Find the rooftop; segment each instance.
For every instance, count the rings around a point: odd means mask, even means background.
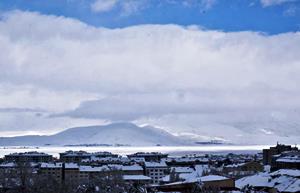
[[[148,167],[167,167],[166,163],[162,161],[160,162],[145,162],[145,166]]]
[[[16,153],[12,153],[4,156],[52,156],[43,152],[32,151],[30,152],[26,152]]]
[[[124,175],[123,178],[125,180],[151,180],[151,178],[147,176],[141,175]]]

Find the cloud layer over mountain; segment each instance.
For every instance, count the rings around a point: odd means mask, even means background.
[[[177,133],[190,132],[199,135],[205,133],[214,137],[223,137],[215,133],[206,133],[206,128],[225,132],[229,127],[235,131],[244,133],[260,132],[276,140],[278,136],[293,134],[299,135],[299,128],[296,123],[299,122],[300,92],[299,86],[300,80],[300,33],[287,33],[269,36],[258,32],[226,32],[205,30],[198,26],[183,27],[176,25],[143,25],[117,29],[97,28],[69,18],[43,15],[30,12],[13,11],[2,14],[0,22],[0,43],[1,47],[0,58],[0,104],[2,117],[0,128],[3,132],[14,130],[29,130],[40,131],[40,128],[48,128],[77,126],[76,121],[84,119],[84,123],[91,121],[91,123],[107,121],[133,121],[141,124],[149,123],[170,129]],[[24,110],[20,112],[4,111],[9,108],[31,109],[29,118],[23,123],[15,123],[16,117],[25,116]],[[72,119],[72,124],[60,124],[63,119]],[[32,115],[32,109],[43,109],[42,113]]]

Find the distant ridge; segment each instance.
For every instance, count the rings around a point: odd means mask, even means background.
[[[169,146],[182,145],[191,145],[192,143],[185,140],[179,137],[177,137],[163,130],[154,127],[148,126],[140,127],[132,123],[114,123],[107,125],[95,126],[79,127],[71,128],[56,134],[48,136],[40,136],[34,135],[28,136],[8,137],[4,137],[0,138],[0,146],[33,146],[54,145],[68,145],[91,144],[123,145],[138,146],[142,146],[165,145]]]

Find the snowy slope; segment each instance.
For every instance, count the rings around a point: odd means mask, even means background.
[[[188,142],[167,132],[163,130],[148,126],[140,127],[134,124],[130,123],[115,123],[110,125],[98,126],[81,127],[71,128],[57,134],[49,136],[29,136],[6,138],[0,138],[0,145],[42,145],[46,144],[59,145],[65,145],[88,144],[106,144],[113,145],[117,144],[128,145],[142,146],[147,145],[186,145],[193,142]]]

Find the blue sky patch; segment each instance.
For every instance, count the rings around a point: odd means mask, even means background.
[[[91,25],[112,28],[116,28],[142,24],[166,24],[193,25],[198,25],[208,29],[213,29],[225,31],[260,31],[270,34],[274,34],[300,30],[300,1],[294,0],[279,1],[273,0],[188,0],[184,1],[172,0],[111,0],[42,0],[2,0],[0,3],[0,11],[4,12],[17,9],[25,11],[34,11],[46,14],[75,18]],[[93,7],[98,3],[98,7]]]

